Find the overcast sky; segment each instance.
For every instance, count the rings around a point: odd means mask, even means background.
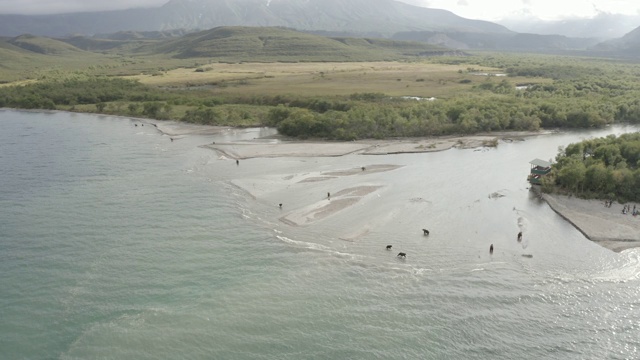
[[[549,20],[567,17],[591,17],[601,12],[639,15],[640,11],[640,0],[507,0],[503,1],[487,0],[398,0],[409,4],[449,10],[460,16],[472,19],[480,19],[492,21],[508,17],[514,17],[533,16]],[[112,0],[108,1],[98,0],[0,0],[0,14],[33,14],[56,13],[121,9],[135,7],[147,7],[160,6],[169,0]]]

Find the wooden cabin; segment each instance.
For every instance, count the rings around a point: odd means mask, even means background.
[[[530,161],[531,168],[530,173],[528,177],[528,181],[532,184],[539,185],[541,184],[541,178],[547,174],[551,171],[551,163],[547,161],[535,158],[537,159]]]

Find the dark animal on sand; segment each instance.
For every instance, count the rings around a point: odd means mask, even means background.
[[[172,138],[170,138],[171,142],[173,142],[175,140]]]
[[[391,250],[392,249],[392,245],[387,245],[386,248],[386,250]]]
[[[364,167],[365,166],[361,167],[362,171],[365,171],[367,169]]]
[[[279,206],[281,209],[283,204],[281,203],[280,203]]]
[[[522,232],[520,231],[517,236],[517,240],[518,242],[522,241]]]
[[[490,254],[492,254],[494,249],[493,246],[493,244],[491,244],[490,247]]]
[[[239,160],[236,159],[236,165],[239,165]]]
[[[429,230],[425,229],[421,229],[423,230],[423,234],[425,235],[429,235]]]
[[[406,253],[402,252],[401,252],[399,253],[398,253],[397,257],[404,258],[406,258]]]
[[[534,256],[530,254],[522,254],[522,257],[531,258]]]

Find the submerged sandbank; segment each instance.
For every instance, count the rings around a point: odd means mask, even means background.
[[[307,225],[335,214],[357,203],[366,196],[372,193],[383,186],[371,186],[361,185],[356,187],[344,189],[341,190],[325,200],[318,201],[307,206],[295,210],[282,217],[281,221],[290,225],[295,226]]]
[[[347,212],[353,209],[356,204],[364,204],[375,194],[389,185],[378,181],[369,176],[379,173],[392,171],[402,167],[402,165],[384,164],[369,164],[363,169],[363,167],[339,169],[327,171],[307,172],[284,176],[278,175],[266,175],[255,178],[243,178],[231,180],[233,185],[241,189],[260,202],[267,204],[276,204],[276,199],[291,198],[292,193],[307,193],[314,182],[323,181],[329,181],[328,188],[335,190],[323,197],[316,198],[304,195],[296,200],[287,202],[280,209],[282,213],[278,217],[278,221],[293,227],[311,226],[321,221]],[[352,241],[366,233],[367,228],[354,231],[353,227],[350,234],[338,237],[344,240]],[[340,181],[351,177],[351,181]]]

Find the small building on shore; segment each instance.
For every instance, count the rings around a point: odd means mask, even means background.
[[[547,161],[536,158],[530,162],[531,167],[529,176],[528,177],[528,181],[532,184],[537,185],[541,185],[541,179],[551,171],[551,163]]]

